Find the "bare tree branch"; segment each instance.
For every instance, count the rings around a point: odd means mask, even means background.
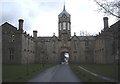
[[[112,2],[106,3],[108,2],[104,3],[101,3],[96,0],[93,1],[96,2],[101,8],[105,10],[105,13],[108,13],[118,18],[120,18],[119,12],[114,13],[116,12],[114,11],[118,9],[119,11],[120,9],[120,1],[116,2]]]

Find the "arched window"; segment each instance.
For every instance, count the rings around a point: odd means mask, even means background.
[[[61,23],[59,23],[59,30],[61,30]]]
[[[63,30],[67,29],[66,28],[66,22],[63,22]]]
[[[70,25],[68,21],[68,24],[67,22],[68,30],[70,30]]]

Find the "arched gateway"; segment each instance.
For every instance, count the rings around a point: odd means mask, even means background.
[[[69,63],[70,55],[70,50],[65,48],[63,49],[61,49],[60,56],[60,63],[67,63],[68,64]]]

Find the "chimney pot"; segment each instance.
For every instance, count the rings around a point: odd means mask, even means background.
[[[37,30],[33,30],[33,37],[36,38],[37,38]]]
[[[19,30],[23,31],[23,24],[24,20],[23,19],[19,19]]]
[[[108,23],[108,17],[104,17],[103,19],[104,23],[104,30],[107,30],[109,28]]]

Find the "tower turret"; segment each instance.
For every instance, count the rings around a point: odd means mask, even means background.
[[[58,16],[58,26],[59,36],[60,40],[62,37],[70,38],[71,34],[71,20],[70,22],[71,15],[66,11],[65,6],[64,4],[63,10]]]

